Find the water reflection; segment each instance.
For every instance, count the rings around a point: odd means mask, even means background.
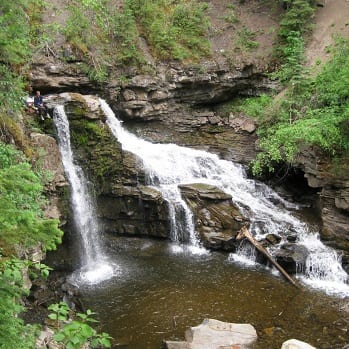
[[[299,290],[261,268],[255,267],[243,269],[237,264],[228,260],[226,254],[218,253],[193,254],[186,248],[179,249],[169,242],[132,238],[115,238],[110,240],[109,253],[119,268],[119,274],[112,279],[101,284],[82,289],[84,305],[97,311],[103,330],[111,334],[124,349],[151,349],[160,348],[162,340],[183,340],[185,330],[202,322],[204,318],[214,318],[222,321],[246,323],[250,323],[257,329],[259,337],[258,348],[263,349],[280,348],[282,342],[290,338],[295,338],[306,341],[318,348],[342,348],[346,340],[346,329],[340,313],[333,305],[337,299],[305,289]]]

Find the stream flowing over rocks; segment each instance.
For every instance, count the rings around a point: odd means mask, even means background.
[[[52,114],[56,105],[63,105],[70,124],[72,148],[75,160],[85,173],[88,180],[88,188],[96,202],[97,219],[109,248],[113,246],[115,236],[138,238],[154,238],[158,241],[172,239],[171,233],[170,208],[162,192],[150,184],[141,160],[129,151],[124,150],[107,125],[106,117],[100,106],[100,96],[106,100],[126,128],[139,137],[153,143],[171,143],[216,154],[222,159],[237,162],[246,170],[258,151],[257,123],[246,115],[226,112],[224,107],[238,97],[256,96],[278,90],[279,86],[268,78],[268,65],[258,65],[258,61],[234,64],[223,57],[213,59],[193,65],[183,65],[176,62],[158,63],[152,62],[152,74],[137,73],[132,67],[123,67],[121,73],[113,71],[108,82],[103,85],[92,81],[83,73],[79,61],[64,61],[53,55],[43,55],[36,58],[30,73],[30,84],[33,90],[41,90]],[[314,221],[323,242],[337,251],[345,270],[349,273],[349,173],[338,173],[315,148],[304,148],[289,171],[298,175],[278,187],[291,202],[301,199],[316,215]],[[243,247],[236,238],[242,227],[251,225],[251,220],[243,206],[234,204],[234,197],[218,187],[210,184],[189,182],[180,185],[178,189],[185,203],[192,212],[197,236],[201,245],[210,250],[238,254]],[[36,161],[52,174],[47,185],[48,202],[45,212],[46,217],[59,219],[65,234],[60,259],[55,260],[51,266],[65,273],[73,271],[76,263],[70,249],[76,249],[74,221],[69,202],[71,189],[65,176],[55,130],[51,120],[45,120],[41,125],[46,134],[33,132],[30,136],[31,145],[39,150]],[[202,324],[188,329],[184,341],[166,341],[167,349],[253,349],[257,338],[256,329],[250,324],[235,324],[206,318]],[[275,314],[272,310],[276,295],[266,311],[264,303],[258,312],[269,314],[270,324],[267,319],[257,330],[274,341],[276,332],[289,332],[293,318],[289,316],[280,329],[277,323],[288,312],[287,306],[294,307],[303,318],[313,320],[320,337],[346,337],[337,339],[341,349],[347,348],[347,320],[337,324],[337,317],[331,318],[329,326],[326,311],[314,312],[310,305],[288,295],[287,304]],[[281,233],[262,231],[260,243],[267,248],[272,248],[275,259],[290,274],[301,273],[310,252],[297,242],[297,231],[286,231],[281,245]],[[296,339],[290,339],[283,343],[281,349],[315,349],[311,345]],[[155,257],[145,247],[141,247],[143,261]],[[261,289],[268,295],[279,287],[262,284]],[[258,9],[254,13],[256,22],[259,17],[271,17]],[[254,323],[252,318],[239,318],[235,316],[233,321]],[[270,22],[263,30],[266,37],[272,36],[268,29],[275,24]],[[296,199],[284,189],[284,185],[296,190]],[[44,297],[38,291],[34,301],[43,302]],[[132,278],[143,278],[143,274],[133,270]],[[268,264],[263,256],[256,255],[257,262]],[[213,47],[220,52],[221,40],[217,40]],[[247,335],[242,335],[239,327],[236,333],[236,326],[243,326]],[[225,343],[220,336],[223,331],[229,336]],[[349,314],[347,303],[344,299],[345,317]],[[234,307],[247,316],[253,312],[241,311],[239,305]],[[236,297],[240,285],[236,284],[233,296]],[[317,332],[309,342],[316,343]],[[208,299],[204,288],[203,304]],[[341,327],[339,335],[331,330]],[[256,288],[254,279],[249,289]],[[128,288],[119,293],[132,293]],[[326,348],[326,340],[322,340],[322,348]],[[170,287],[166,293],[166,297],[173,291]],[[310,328],[304,328],[303,332],[309,334]],[[110,315],[104,304],[102,310]],[[122,308],[123,302],[114,304]],[[226,28],[220,32],[226,36]],[[64,50],[70,47],[64,42]],[[49,296],[43,303],[49,304]],[[46,345],[46,338],[44,334],[42,340]]]
[[[92,83],[71,64],[48,59],[38,62],[33,68],[31,75],[31,85],[45,92],[50,93],[66,91],[79,91],[97,93],[104,96],[117,114],[134,133],[149,141],[166,143],[171,142],[216,153],[222,158],[248,165],[256,155],[256,125],[245,115],[224,115],[218,107],[238,96],[252,96],[278,88],[267,79],[262,69],[252,64],[241,65],[237,68],[224,63],[204,62],[200,68],[177,64],[159,65],[155,75],[135,75],[122,84],[115,81],[103,86]],[[96,184],[98,205],[107,231],[118,231],[123,234],[141,234],[164,237],[168,234],[167,210],[166,205],[158,194],[153,190],[142,188],[145,183],[142,171],[133,155],[111,146],[118,143],[104,129],[103,135],[88,135],[88,146],[83,147],[75,145],[80,160],[86,164],[91,177]],[[299,155],[295,165],[297,170],[303,173],[309,187],[316,189],[321,216],[320,232],[322,240],[343,255],[343,264],[347,268],[349,261],[349,185],[347,173],[337,173],[328,166],[324,158],[316,150],[306,148]],[[66,105],[69,116],[73,119],[72,127],[76,135],[88,131],[84,127],[85,120],[98,124],[103,128],[104,116],[96,111],[98,100],[85,101],[80,99],[77,93]],[[58,186],[62,184],[62,176],[58,178]],[[117,208],[113,210],[108,209],[115,203]]]
[[[80,95],[75,93],[65,93],[58,95],[52,95],[48,101],[50,108],[59,103],[64,103],[72,131],[72,145],[74,149],[76,160],[87,172],[88,178],[92,182],[97,201],[98,213],[103,229],[107,233],[114,233],[132,236],[149,236],[161,238],[170,238],[169,208],[161,193],[155,188],[148,185],[146,175],[138,158],[128,151],[124,151],[105,123],[105,116],[99,107],[98,97]],[[164,128],[160,133],[161,121],[154,122],[131,123],[131,129],[149,139],[154,135],[155,141],[164,141],[168,139],[167,128],[172,125],[170,141],[176,140],[174,133],[178,134],[179,143],[196,148],[199,144],[203,144],[202,148],[216,153],[226,159],[236,161],[243,158],[245,162],[254,157],[256,152],[254,144],[256,136],[246,116],[238,116],[229,125],[222,117],[219,125],[211,125],[208,117],[204,121],[203,126],[190,131],[188,124],[185,130],[177,122],[173,123],[166,119],[164,123]],[[182,196],[194,213],[196,228],[205,247],[215,250],[235,251],[238,245],[236,235],[242,226],[248,224],[248,218],[243,216],[232,202],[231,197],[217,188],[195,184],[180,186]],[[303,170],[310,186],[320,189],[319,196],[323,222],[321,232],[322,239],[331,246],[343,253],[343,261],[345,267],[348,261],[349,249],[347,245],[348,239],[346,235],[348,224],[346,197],[348,188],[345,180],[324,171],[325,164],[317,159],[314,151],[304,152],[298,156],[299,167]],[[283,244],[281,249],[275,253],[277,261],[290,273],[296,273],[307,257],[307,251],[301,246],[295,245],[290,231],[288,238],[289,244]],[[45,156],[44,165],[49,169],[55,169],[51,187],[55,185],[59,193],[64,185],[60,155],[54,155],[55,149],[48,140],[42,147],[50,156]],[[277,235],[269,234],[262,243],[266,246],[276,245],[280,239]],[[57,208],[62,204],[48,208],[55,217],[59,216]],[[51,190],[53,194],[51,200],[54,204],[57,200],[56,190]],[[33,141],[39,142],[40,136],[32,135]],[[63,222],[69,218],[66,213]],[[250,143],[250,147],[245,147],[245,143]],[[312,156],[311,160],[305,156]],[[141,86],[149,84],[144,82]],[[191,119],[197,118],[192,115]],[[262,256],[259,260],[263,262]]]
[[[51,111],[58,105],[63,105],[69,121],[71,132],[71,142],[75,160],[85,171],[91,191],[96,200],[96,213],[104,235],[145,236],[171,240],[171,223],[169,219],[169,207],[161,191],[150,185],[148,176],[140,159],[129,151],[125,151],[120,143],[113,135],[107,124],[105,113],[100,109],[100,101],[97,96],[74,93],[64,93],[47,96],[47,103]],[[237,252],[240,242],[235,238],[242,227],[251,225],[250,220],[243,207],[235,204],[233,196],[213,185],[202,183],[179,184],[181,196],[193,213],[195,227],[202,245],[211,250],[220,250],[230,252]],[[254,155],[256,137],[253,123],[243,114],[228,122],[222,118],[219,124],[210,124],[208,117],[203,126],[190,133],[189,140],[185,137],[189,129],[176,130],[174,125],[171,132],[178,132],[179,142],[195,149],[200,148],[211,151],[228,160],[246,159],[240,163],[246,164],[249,157],[253,158],[252,153],[243,157],[244,143],[251,141]],[[38,160],[43,161],[44,167],[53,173],[53,178],[48,187],[52,195],[47,214],[60,219],[68,241],[72,240],[73,227],[72,214],[68,208],[67,183],[64,178],[60,154],[53,136],[32,134],[32,140],[44,150],[42,157]],[[295,242],[295,232],[291,231],[287,233],[287,242],[279,246],[280,238],[279,234],[266,234],[261,243],[266,247],[274,246],[274,255],[277,260],[289,273],[294,274],[299,272],[298,266],[304,264],[309,252]],[[152,123],[130,123],[130,129],[150,139],[157,133],[156,141],[165,141],[166,136],[161,130],[161,121],[157,120],[156,128],[152,129]],[[283,348],[309,349],[313,348],[302,341],[284,342]],[[315,182],[316,171],[305,172],[300,156],[299,163],[307,178],[312,181],[312,187],[318,187],[319,182]],[[173,349],[194,348],[186,342],[168,342],[168,348]],[[256,260],[267,265],[267,261],[259,255]],[[232,343],[216,346],[222,349],[231,347]],[[239,348],[253,348],[253,344],[242,344]],[[45,120],[45,127],[51,128],[50,120]],[[58,263],[70,265],[71,261],[65,260]],[[338,205],[346,205],[340,200]],[[194,331],[191,338],[195,341]],[[177,138],[171,138],[172,143]],[[234,138],[237,143],[231,143]]]

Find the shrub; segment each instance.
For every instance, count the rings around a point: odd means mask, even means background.
[[[163,0],[151,2],[143,0],[127,0],[126,5],[132,12],[136,20],[140,25],[140,34],[145,37],[152,49],[155,56],[164,59],[177,59],[181,60],[188,59],[197,59],[210,53],[210,48],[209,43],[206,37],[206,33],[210,23],[204,13],[207,8],[207,4],[194,1],[186,1],[170,2]]]
[[[22,286],[23,281],[21,271],[24,267],[23,261],[15,260],[10,260],[5,263],[0,263],[0,346],[1,349],[35,349],[35,327],[29,325],[25,325],[23,321],[19,316],[24,309],[20,302],[21,297],[26,293]]]
[[[23,160],[25,156],[10,146],[0,143],[0,159],[3,160],[0,170],[0,232],[1,230],[0,244],[10,249],[14,250],[15,245],[19,244],[25,247],[33,246],[42,243],[44,249],[49,250],[55,249],[56,245],[60,243],[63,232],[58,229],[58,220],[46,219],[42,217],[42,207],[44,203],[43,188],[40,176],[36,173],[34,173],[29,163]]]
[[[48,309],[53,312],[49,314],[49,318],[56,321],[56,326],[58,329],[54,337],[55,341],[64,344],[65,348],[70,349],[80,349],[87,343],[89,343],[91,348],[110,348],[111,346],[110,339],[112,338],[106,333],[99,334],[88,324],[98,322],[91,317],[95,314],[89,309],[84,313],[77,313],[77,319],[69,320],[70,308],[65,302],[59,302],[61,303],[51,305]]]
[[[349,147],[349,89],[349,41],[338,40],[332,59],[324,65],[323,69],[316,78],[305,77],[299,81],[298,89],[290,88],[282,102],[275,102],[270,109],[271,113],[259,129],[261,151],[253,165],[254,173],[258,174],[265,168],[272,170],[276,164],[283,161],[292,162],[301,147],[311,145],[317,147],[331,158],[348,155]]]

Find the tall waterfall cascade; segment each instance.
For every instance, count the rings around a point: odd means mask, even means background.
[[[55,107],[53,119],[56,127],[58,138],[58,143],[65,172],[71,187],[71,203],[73,212],[75,228],[81,241],[81,248],[78,249],[80,254],[80,269],[74,272],[71,278],[72,282],[78,284],[84,283],[93,284],[109,278],[113,276],[115,268],[109,263],[104,255],[102,246],[99,237],[100,231],[96,219],[96,214],[93,202],[88,192],[86,180],[82,170],[74,161],[73,153],[71,148],[69,122],[63,107],[64,106],[60,105]]]
[[[282,236],[284,232],[291,231],[297,235],[297,243],[304,246],[309,253],[303,272],[299,277],[303,282],[315,288],[321,289],[330,294],[349,295],[348,275],[342,268],[340,258],[335,251],[326,246],[320,241],[318,233],[311,230],[307,225],[291,214],[298,208],[295,204],[286,201],[270,188],[262,183],[247,178],[245,171],[241,166],[232,162],[220,159],[217,155],[200,150],[193,149],[172,144],[154,144],[137,137],[122,127],[122,122],[118,120],[112,110],[104,100],[100,99],[101,107],[106,116],[109,127],[124,149],[138,156],[142,161],[150,180],[150,184],[159,189],[169,204],[172,230],[171,235],[173,240],[187,241],[199,247],[195,232],[192,214],[182,199],[178,188],[179,184],[201,183],[214,185],[232,196],[235,204],[239,206],[242,213],[249,217],[251,222],[250,230],[258,240],[268,233],[273,233]],[[240,256],[245,248],[241,248],[239,253],[231,254],[230,259],[240,261],[247,256]],[[181,210],[186,218],[180,222],[177,219]],[[250,256],[254,254],[248,249]]]

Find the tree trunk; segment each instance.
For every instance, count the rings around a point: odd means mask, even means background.
[[[270,262],[274,265],[287,280],[295,286],[299,288],[299,284],[283,269],[269,253],[258,241],[254,238],[246,227],[242,227],[237,237],[237,240],[244,239],[242,238],[247,238],[253,245],[257,250],[267,257]]]

